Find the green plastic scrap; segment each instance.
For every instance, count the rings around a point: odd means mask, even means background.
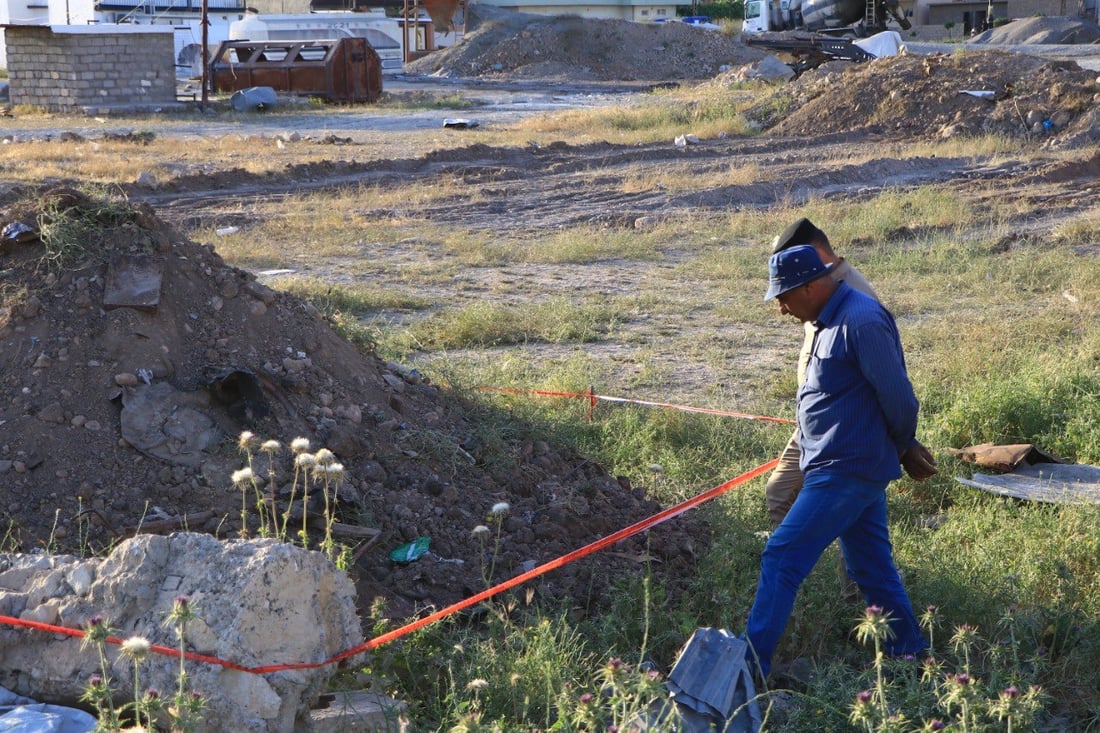
[[[390,559],[398,563],[408,563],[416,560],[428,551],[430,542],[429,537],[421,537],[412,542],[403,545],[390,552]]]

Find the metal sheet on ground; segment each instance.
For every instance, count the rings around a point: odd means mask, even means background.
[[[1050,503],[1079,504],[1100,504],[1100,468],[1088,465],[1043,463],[1019,468],[1013,472],[999,475],[974,474],[971,479],[956,477],[957,481],[965,485],[995,494],[1026,500]]]

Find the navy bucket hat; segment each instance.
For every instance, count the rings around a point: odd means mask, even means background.
[[[777,252],[769,258],[769,287],[763,300],[767,301],[819,278],[831,271],[832,265],[825,265],[814,247],[809,245],[798,245]]]

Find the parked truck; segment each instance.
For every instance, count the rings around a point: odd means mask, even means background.
[[[747,0],[745,4],[745,18],[742,28],[743,35],[750,36],[771,32],[792,31],[806,31],[837,36],[864,37],[887,29],[887,18],[892,18],[903,30],[908,30],[911,26],[898,5],[898,0]]]

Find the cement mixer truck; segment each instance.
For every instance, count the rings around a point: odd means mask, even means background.
[[[806,31],[834,36],[864,37],[887,29],[887,18],[892,17],[902,29],[908,30],[911,26],[898,5],[898,0],[746,0],[745,5],[745,18],[742,28],[743,35],[752,36],[770,32],[795,31]]]

